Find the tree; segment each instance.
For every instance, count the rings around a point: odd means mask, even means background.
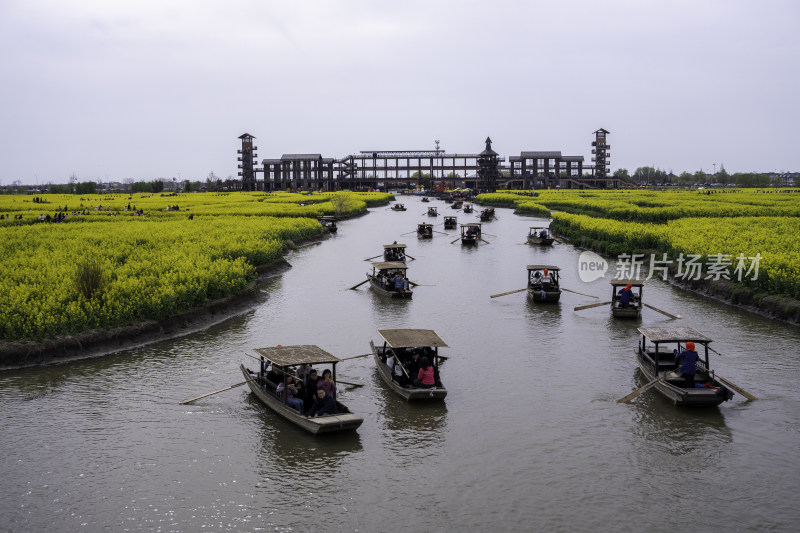
[[[97,183],[92,181],[87,182],[83,182],[75,184],[75,194],[97,194]]]
[[[155,193],[159,193],[163,192],[164,188],[164,183],[162,180],[158,179],[151,182],[152,184],[152,192]]]
[[[627,169],[623,168],[619,168],[614,172],[613,177],[621,181],[631,182],[631,178]]]
[[[680,174],[676,180],[677,184],[684,185],[690,185],[693,183],[694,179],[692,174],[686,171],[685,171]]]
[[[693,177],[694,179],[694,183],[698,185],[702,185],[709,182],[709,176],[704,171],[700,170],[699,170],[694,173]]]
[[[731,183],[731,178],[729,174],[722,168],[715,176],[715,182],[721,184],[726,185]]]
[[[656,185],[666,181],[666,173],[662,170],[651,167],[638,167],[633,176],[634,181],[640,185]]]

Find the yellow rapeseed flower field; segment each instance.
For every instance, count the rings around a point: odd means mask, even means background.
[[[0,340],[38,339],[130,324],[145,319],[162,319],[212,300],[243,291],[255,275],[255,266],[268,264],[281,257],[285,239],[300,240],[327,232],[314,217],[338,211],[330,197],[338,197],[339,214],[352,214],[365,210],[367,203],[387,202],[391,195],[344,193],[322,194],[196,193],[173,196],[147,195],[90,195],[0,196],[0,314]],[[99,289],[87,297],[75,282],[82,264],[98,264],[101,271]],[[64,222],[38,222],[48,216],[51,221],[63,216]]]

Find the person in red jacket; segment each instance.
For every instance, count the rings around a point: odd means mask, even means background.
[[[420,357],[420,366],[417,377],[414,381],[414,385],[418,387],[430,388],[435,386],[434,369],[427,357]]]

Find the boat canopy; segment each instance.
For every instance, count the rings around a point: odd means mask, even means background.
[[[642,335],[651,341],[660,343],[665,342],[683,342],[688,341],[704,343],[711,343],[712,339],[704,335],[689,327],[652,327],[650,328],[636,328]]]
[[[311,364],[336,363],[342,361],[336,357],[315,345],[297,345],[295,346],[284,346],[261,348],[254,350],[260,355],[279,366],[290,366],[299,365],[304,363]]]
[[[320,216],[319,219],[321,220],[332,221],[336,221],[338,217],[334,216]]]
[[[560,271],[560,268],[558,266],[548,265],[528,265],[526,270],[544,270],[546,269],[552,271]]]
[[[433,330],[425,329],[387,329],[377,331],[385,341],[389,347],[394,348],[433,347],[449,347]]]
[[[531,230],[542,229],[549,229],[549,226],[531,226],[529,229]]]
[[[460,227],[476,227],[480,228],[482,224],[478,223],[464,223],[460,225],[462,226]]]
[[[457,220],[457,216],[446,216],[445,215],[444,220]]]
[[[419,226],[432,226],[432,224],[430,223],[424,222],[422,222],[417,225]]]
[[[400,270],[405,270],[408,268],[406,264],[401,262],[375,262],[371,264],[379,270],[385,270],[389,269]]]
[[[625,286],[629,284],[636,287],[641,287],[646,283],[642,280],[628,279],[614,279],[610,281],[610,285],[617,286]]]
[[[394,243],[396,244],[385,244],[383,245],[384,249],[389,249],[406,248],[406,244],[400,244]]]

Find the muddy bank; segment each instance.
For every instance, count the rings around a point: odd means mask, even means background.
[[[672,265],[669,270],[668,283],[740,308],[789,323],[800,325],[800,301],[783,295],[772,295],[746,287],[740,284],[726,280],[684,279],[676,277],[677,269]],[[555,228],[551,227],[551,231],[561,240],[571,244],[580,249],[588,249],[608,257],[612,255],[611,251],[618,249],[618,244],[613,242],[593,240],[582,235],[579,242],[573,242],[565,235],[558,232]],[[644,250],[636,253],[654,253],[661,254],[658,250]]]
[[[242,293],[209,302],[202,306],[188,310],[161,321],[149,320],[126,326],[105,330],[94,330],[78,334],[39,341],[0,342],[0,370],[60,363],[74,360],[100,356],[198,332],[250,311],[265,301],[269,297],[259,289],[259,282],[282,273],[292,267],[284,257],[273,263],[256,267],[258,278],[249,284]],[[289,240],[285,241],[285,251],[317,244],[330,237],[329,233],[303,241],[300,245]]]

